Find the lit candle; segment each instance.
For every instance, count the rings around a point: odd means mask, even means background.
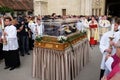
[[[114,32],[114,25],[115,27],[114,22],[111,26],[111,31]]]
[[[35,16],[35,20],[34,20],[36,24],[37,20],[37,16]]]
[[[4,29],[4,20],[5,19],[1,18],[2,29]]]

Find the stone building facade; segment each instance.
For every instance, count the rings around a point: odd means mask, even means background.
[[[92,15],[104,15],[105,13],[105,4],[106,0],[92,0]]]
[[[56,13],[58,15],[102,15],[106,12],[104,12],[105,8],[105,0],[33,0],[34,8],[34,15],[51,15],[52,13]]]

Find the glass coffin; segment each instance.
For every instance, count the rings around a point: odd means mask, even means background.
[[[63,35],[66,36],[75,32],[76,32],[77,29],[76,28],[75,23],[76,25],[76,20],[51,20],[47,21],[44,21],[44,26],[45,32],[44,30],[44,35],[57,36]]]

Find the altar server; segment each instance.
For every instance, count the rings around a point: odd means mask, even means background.
[[[36,37],[38,35],[43,36],[44,32],[44,26],[42,21],[41,23],[41,21],[38,17],[35,25],[35,32],[34,30]]]
[[[3,40],[3,49],[4,53],[5,57],[4,55],[5,63],[5,68],[3,69],[7,69],[10,68],[10,70],[16,69],[15,68],[20,66],[20,60],[18,50],[18,42],[17,35],[17,31],[15,26],[11,25],[11,18],[9,17],[7,17],[4,19],[5,23],[6,27],[5,27],[2,38]]]
[[[116,51],[115,46],[114,46],[116,42],[120,39],[120,30],[119,32],[118,27],[120,24],[120,20],[117,20],[114,24],[114,30],[113,31],[109,31],[104,34],[103,35],[101,38],[99,47],[101,52],[103,56],[101,64],[101,68],[100,66],[101,69],[100,78],[104,75],[105,67],[106,69],[105,64],[105,60],[107,55],[113,55]],[[110,38],[113,38],[113,40],[110,40]]]

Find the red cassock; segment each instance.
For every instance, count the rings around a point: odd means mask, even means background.
[[[97,28],[97,24],[92,24],[94,25],[89,25],[90,29],[90,33],[91,33],[90,36],[90,43],[89,41],[90,45],[96,45],[97,43],[97,39],[96,41],[93,35],[95,35],[95,29]],[[92,31],[93,32],[91,32],[91,31]]]

